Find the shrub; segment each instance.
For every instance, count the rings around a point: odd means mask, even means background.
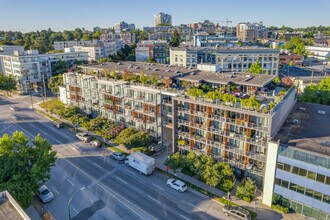
[[[202,97],[204,93],[203,94],[203,90],[195,88],[192,88],[188,90],[187,93],[188,95],[193,97],[195,98]]]
[[[196,174],[191,170],[188,168],[190,167],[183,167],[181,170],[181,172],[189,176],[193,176]]]
[[[248,178],[244,180],[244,182],[237,187],[236,197],[237,195],[237,197],[242,199],[248,202],[251,202],[254,196],[255,191],[256,187],[255,183],[254,182],[251,178],[248,177]]]
[[[289,212],[289,208],[279,205],[271,205],[271,209],[272,208],[279,211],[283,213],[288,213]]]

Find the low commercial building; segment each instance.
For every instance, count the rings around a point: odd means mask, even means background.
[[[197,67],[197,64],[205,63],[216,64],[220,65],[220,70],[224,72],[247,72],[253,63],[255,63],[257,59],[262,67],[264,73],[268,73],[270,75],[278,75],[279,51],[280,50],[274,49],[251,47],[241,47],[227,48],[222,47],[218,48],[188,48],[181,47],[177,48],[170,48],[170,65],[178,66]]]
[[[16,79],[18,83],[17,87],[19,92],[23,93],[27,93],[31,88],[42,83],[43,77],[46,80],[52,76],[53,70],[54,65],[59,61],[64,61],[69,65],[67,66],[72,66],[75,60],[82,61],[88,61],[88,52],[74,52],[69,49],[63,53],[45,54],[41,54],[36,50],[30,51],[26,51],[23,55],[15,52],[14,55],[0,55],[0,57],[2,64],[2,70],[3,74],[8,76],[12,76]]]
[[[305,46],[307,53],[308,53],[308,57],[312,57],[316,58],[320,60],[327,60],[330,56],[330,47],[318,46]]]
[[[66,104],[79,106],[83,110],[94,116],[101,115],[128,126],[132,126],[148,131],[157,143],[168,146],[173,153],[179,151],[194,151],[198,154],[211,154],[216,160],[229,162],[242,175],[249,176],[256,180],[258,184],[262,185],[267,151],[267,144],[280,129],[295,102],[295,88],[286,91],[284,96],[276,98],[281,88],[275,88],[272,81],[276,76],[255,74],[235,73],[218,73],[202,71],[193,68],[181,67],[172,67],[168,65],[132,62],[122,62],[118,63],[105,63],[101,65],[89,65],[81,66],[82,71],[78,73],[64,73],[64,86],[60,88],[60,98]],[[194,98],[188,95],[182,85],[189,85],[193,87],[206,86],[214,89],[223,91],[223,94],[241,98],[254,97],[260,101],[260,108],[248,108],[237,102],[225,102],[202,97]],[[170,81],[172,86],[165,85],[156,87],[149,84],[143,84],[104,77],[106,72],[115,72],[119,75],[135,74],[139,76],[142,72],[147,76],[159,76],[159,82]],[[276,100],[276,104],[272,108],[270,103]]]
[[[7,220],[31,220],[30,218],[15,200],[8,191],[4,191],[0,192],[0,219]]]
[[[328,126],[330,122],[329,111],[330,113],[330,107],[317,104],[303,103],[298,102],[284,124],[277,136],[269,143],[268,148],[263,195],[263,203],[269,206],[272,206],[272,201],[276,200],[281,205],[290,208],[296,212],[311,218],[319,220],[330,219],[330,144],[330,131]]]
[[[279,55],[280,65],[291,65],[289,64],[298,65],[302,65],[303,61],[304,61],[304,57],[302,55],[292,54],[281,54]]]
[[[169,47],[166,41],[161,40],[157,40],[153,41],[154,40],[150,40],[148,41],[142,41],[138,42],[135,53],[136,53],[136,61],[139,62],[145,62],[149,59],[154,59],[157,63],[161,63],[165,64],[168,63],[169,55]]]

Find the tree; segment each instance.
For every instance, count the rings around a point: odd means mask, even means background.
[[[277,85],[278,84],[282,82],[280,78],[277,77],[273,79],[273,83]]]
[[[74,37],[76,40],[81,40],[83,37],[83,33],[81,29],[79,28],[75,28],[74,33],[73,31]]]
[[[148,58],[147,58],[146,62],[149,63],[157,63],[155,59],[150,57]]]
[[[138,148],[145,148],[143,149],[147,150],[151,143],[151,139],[147,132],[140,130],[142,131],[139,131],[133,127],[129,127],[129,128],[124,129],[114,140],[115,143],[120,144],[124,144],[127,149]]]
[[[99,59],[98,62],[99,63],[103,63],[108,61],[107,58],[103,57]]]
[[[257,59],[255,63],[252,64],[248,72],[251,73],[258,74],[262,74],[263,72],[263,70],[260,64],[259,65],[259,60]]]
[[[69,41],[74,40],[74,34],[70,31],[64,30],[62,33],[62,35],[65,41]]]
[[[49,89],[51,89],[52,93],[56,95],[59,95],[59,86],[62,86],[63,84],[63,74],[60,74],[56,76],[52,76],[49,81],[48,86]]]
[[[15,79],[11,76],[5,76],[1,74],[0,75],[0,91],[6,91],[6,94],[9,95],[10,95],[10,93],[14,90],[16,90],[16,87],[17,83]]]
[[[158,85],[161,78],[160,77],[158,74],[154,73],[155,74],[151,74],[149,77],[149,79],[152,85],[157,86]]]
[[[32,203],[33,193],[36,193],[39,187],[39,182],[45,182],[50,176],[50,168],[55,164],[56,158],[56,153],[51,150],[52,147],[47,140],[38,135],[32,140],[33,145],[31,146],[27,137],[21,132],[16,131],[12,136],[5,134],[0,138],[0,191],[8,190],[24,209],[26,208]]]
[[[97,31],[93,33],[93,39],[98,39],[99,41],[101,34],[99,30],[97,30]]]
[[[204,94],[202,90],[200,89],[194,88],[192,88],[188,90],[187,93],[188,95],[193,97],[195,98],[202,97]]]
[[[173,33],[173,37],[170,43],[170,46],[174,47],[178,47],[180,44],[180,37],[179,33],[177,29],[175,29]]]
[[[251,202],[252,198],[253,199],[256,188],[256,186],[254,182],[251,178],[248,177],[248,178],[244,180],[244,182],[237,187],[236,195],[237,197],[242,199],[248,202]]]
[[[301,100],[305,102],[308,102],[321,104],[326,105],[330,105],[330,79],[329,77],[321,80],[321,82],[315,85],[311,84],[304,89],[304,91],[300,97]]]
[[[141,70],[140,77],[140,81],[142,84],[146,84],[148,82],[148,78],[145,74],[144,70]]]
[[[56,62],[52,68],[52,71],[53,75],[61,74],[67,72],[68,70],[68,66],[66,62],[62,60],[58,60],[60,61]]]
[[[91,34],[87,33],[84,33],[82,37],[82,38],[84,41],[88,41],[92,40],[92,38]]]

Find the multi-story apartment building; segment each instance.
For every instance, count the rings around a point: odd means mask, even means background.
[[[100,114],[118,122],[122,122],[127,126],[133,126],[149,131],[156,141],[167,145],[172,152],[193,150],[199,154],[209,154],[218,160],[226,161],[238,170],[254,178],[258,183],[262,184],[268,143],[278,131],[295,102],[295,91],[292,87],[282,98],[277,100],[275,107],[270,110],[266,108],[278,93],[278,89],[274,92],[272,81],[276,76],[238,73],[212,73],[186,67],[172,67],[168,65],[130,62],[117,63],[108,63],[101,65],[87,65],[81,67],[82,73],[68,73],[64,75],[64,85],[60,90],[61,101],[67,104],[77,105],[82,109],[95,116]],[[254,96],[261,102],[261,109],[246,108],[238,102],[229,103],[205,98],[192,98],[181,88],[183,84],[197,87],[202,85],[221,90],[225,94],[234,94],[238,97]],[[167,89],[163,86],[155,87],[101,77],[105,71],[115,71],[121,74],[133,73],[139,76],[143,71],[145,75],[158,75],[163,79],[170,79],[177,89]],[[178,140],[184,140],[185,144],[178,145]],[[89,73],[94,72],[94,77]]]
[[[172,26],[172,16],[168,14],[166,14],[162,12],[160,13],[158,13],[154,15],[154,25],[157,26]]]
[[[74,62],[75,60],[82,61],[88,61],[88,53],[84,52],[72,52],[72,50],[67,50],[63,53],[45,54],[39,54],[38,51],[28,51],[24,54],[20,54],[16,53],[13,55],[0,55],[1,60],[2,64],[2,70],[4,75],[11,76],[15,77],[18,83],[18,90],[23,93],[27,93],[29,91],[31,83],[33,85],[38,84],[42,82],[42,76],[46,80],[51,77],[53,72],[52,69],[57,62],[61,60],[66,62],[70,67]]]
[[[206,63],[216,64],[220,65],[220,70],[226,72],[245,72],[249,70],[250,66],[258,60],[264,72],[273,75],[277,75],[278,73],[279,53],[280,51],[276,49],[257,48],[251,47],[244,48],[240,47],[236,48],[232,48],[170,48],[170,65],[180,66],[197,67],[197,64]]]
[[[213,35],[202,35],[198,34],[193,36],[193,46],[196,47],[208,47],[227,46],[235,46],[238,41],[238,38],[234,36],[225,34]]]
[[[75,40],[71,41],[55,41],[53,45],[55,50],[64,50],[65,48],[69,48],[75,46],[84,46],[89,44],[96,43],[96,40],[91,41],[87,41],[79,40],[81,41]]]
[[[124,21],[120,21],[119,23],[115,23],[113,27],[115,31],[115,32],[119,33],[123,31],[128,31],[126,32],[130,31],[135,30],[135,24],[131,23],[133,24],[129,24]]]
[[[310,218],[319,220],[330,219],[330,150],[329,146],[330,140],[330,134],[329,130],[330,116],[329,118],[330,107],[316,104],[302,103],[298,102],[289,116],[278,134],[268,146],[266,169],[263,193],[263,203],[269,206],[271,206],[273,200],[277,200],[278,203]]]
[[[13,55],[14,53],[14,52],[18,54],[23,54],[24,52],[24,47],[22,46],[3,45],[0,45],[0,55]],[[0,69],[2,72],[2,67],[1,56],[0,59]]]
[[[160,40],[150,40],[146,41],[141,41],[137,43],[137,46],[135,51],[136,55],[136,61],[139,62],[144,62],[148,60],[149,59],[154,59],[157,63],[161,63],[165,64],[168,63],[169,55],[169,46],[166,41]]]
[[[136,42],[136,37],[134,33],[107,33],[105,34],[101,34],[101,41],[105,42],[118,40],[122,40],[124,45],[130,45]]]
[[[113,40],[115,41],[107,42],[97,42],[97,44],[90,44],[83,46],[73,46],[74,50],[78,52],[88,52],[88,59],[91,63],[93,61],[97,61],[101,58],[108,58],[110,54],[111,55],[117,53],[117,51],[123,48],[124,43],[120,40]]]
[[[236,35],[240,40],[245,41],[254,41],[258,39],[267,38],[268,33],[268,29],[264,26],[262,22],[258,23],[242,22],[244,23],[239,23],[236,28]]]

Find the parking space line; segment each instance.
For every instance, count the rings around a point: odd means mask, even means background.
[[[76,187],[76,185],[71,181],[67,178],[67,180],[72,186]]]
[[[188,204],[200,210],[200,211],[204,211],[203,210],[191,203],[189,201]]]
[[[127,182],[122,179],[118,177],[116,177],[118,180],[126,184],[129,184]]]
[[[59,195],[61,194],[52,186],[51,188]]]
[[[156,202],[160,204],[161,203],[157,200],[153,198],[149,195],[147,195],[147,197]]]
[[[158,188],[164,191],[165,189],[153,183],[151,184]]]

